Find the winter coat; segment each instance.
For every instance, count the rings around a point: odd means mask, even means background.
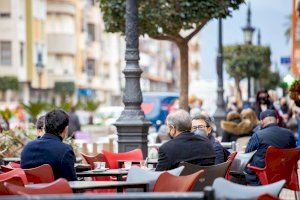
[[[243,120],[241,119],[241,115],[237,113],[231,114],[233,113],[228,113],[226,120],[227,121],[221,121],[221,127],[223,131],[222,143],[223,142],[229,142],[236,141],[239,137],[248,136],[252,135],[253,129],[254,128],[250,120],[247,119]]]

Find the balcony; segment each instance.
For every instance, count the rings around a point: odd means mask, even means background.
[[[54,2],[48,1],[47,6],[47,13],[51,13],[66,14],[73,15],[73,17],[76,13],[76,9],[74,4],[61,1],[62,2],[57,1],[59,2],[53,1]]]
[[[76,44],[75,35],[65,34],[48,34],[47,38],[48,40],[48,51],[49,53],[58,54],[62,54],[75,55],[76,51]]]

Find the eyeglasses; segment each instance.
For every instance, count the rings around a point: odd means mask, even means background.
[[[207,128],[210,126],[197,125],[199,126],[192,126],[192,130],[202,129]]]

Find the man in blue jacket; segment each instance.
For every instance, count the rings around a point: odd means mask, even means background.
[[[225,162],[230,153],[227,151],[213,135],[213,130],[212,125],[213,127],[213,122],[209,116],[206,116],[200,113],[195,113],[192,117],[192,131],[197,135],[201,135],[208,138],[214,149],[215,155],[216,155],[215,164],[219,164]]]
[[[76,174],[74,166],[76,159],[75,155],[71,146],[63,143],[63,139],[67,134],[68,130],[69,118],[67,114],[62,110],[55,109],[49,112],[45,115],[45,134],[41,137],[34,140],[28,143],[24,148],[21,154],[21,168],[25,169],[37,167],[44,164],[49,164],[52,168],[54,173],[55,179],[61,178],[65,178],[69,181],[77,180]]]
[[[278,119],[276,118],[276,114],[274,110],[267,109],[266,111],[260,113],[260,118],[262,126],[262,129],[254,133],[250,139],[245,152],[248,153],[257,150],[252,159],[251,164],[253,166],[262,168],[265,167],[265,154],[269,146],[273,146],[279,148],[296,148],[296,142],[293,133],[289,130],[278,126]],[[260,185],[260,181],[254,172],[249,169],[246,169],[246,180],[248,184],[253,185]]]

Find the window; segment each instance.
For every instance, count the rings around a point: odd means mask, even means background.
[[[88,41],[90,42],[95,41],[95,25],[93,24],[88,24]]]
[[[11,54],[12,54],[11,49],[11,42],[9,41],[2,41],[0,44],[0,61],[1,65],[10,65],[12,64],[11,57],[12,57]]]
[[[1,0],[0,3],[0,18],[9,18],[11,14],[11,4],[10,0]]]
[[[20,42],[20,66],[23,66],[24,56],[24,43],[22,42]]]
[[[86,71],[88,76],[90,77],[95,76],[95,60],[93,59],[87,59],[87,67]]]

